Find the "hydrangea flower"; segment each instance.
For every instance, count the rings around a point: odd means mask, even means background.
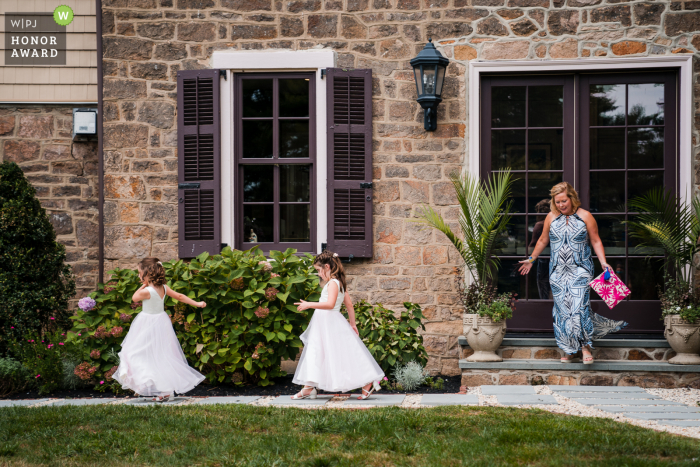
[[[91,379],[92,375],[97,371],[97,367],[93,366],[87,362],[83,362],[75,367],[74,374],[83,380],[87,380]]]
[[[120,320],[121,321],[126,323],[130,321],[131,320],[131,316],[127,314],[123,313],[121,313],[119,318]]]
[[[232,290],[236,290],[237,291],[242,290],[245,288],[245,284],[243,278],[241,277],[242,278],[238,278],[231,281],[230,286]]]
[[[263,265],[263,271],[266,272],[271,272],[272,270],[272,265],[267,261],[260,261],[259,264]]]
[[[268,308],[260,306],[256,309],[255,314],[258,318],[263,319],[268,316],[269,312],[270,312],[269,308]]]
[[[112,328],[111,333],[110,333],[112,337],[119,337],[121,336],[123,332],[123,328],[119,326],[117,326]]]
[[[118,367],[119,366],[114,366],[104,374],[105,380],[110,381],[113,379],[113,376],[116,371]]]
[[[265,296],[268,301],[270,301],[274,299],[279,292],[276,288],[272,287],[269,287],[265,289]]]
[[[80,299],[78,303],[79,308],[83,311],[87,312],[91,310],[95,307],[96,303],[97,302],[93,299],[89,297],[85,297],[81,299]]]
[[[110,336],[110,334],[106,329],[104,326],[99,326],[96,330],[94,334],[94,337],[100,339],[105,338]]]
[[[95,360],[99,359],[101,355],[101,352],[97,349],[93,349],[90,353],[90,357]]]

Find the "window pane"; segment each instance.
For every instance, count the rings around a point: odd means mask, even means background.
[[[664,168],[664,128],[630,128],[628,131],[628,167],[636,169],[647,168]]]
[[[518,259],[502,259],[498,268],[496,282],[499,293],[510,292],[514,292],[518,294],[519,298],[524,298],[526,290],[526,276],[520,274],[518,270],[520,266]]]
[[[511,213],[526,213],[525,181],[525,173],[517,173],[512,175],[514,179],[511,191],[511,197],[514,201]]]
[[[506,229],[499,237],[495,246],[495,254],[502,255],[513,255],[526,256],[525,240],[526,228],[525,224],[526,220],[526,216],[513,216],[510,221]]]
[[[309,120],[306,121],[279,121],[279,152],[280,158],[309,158]]]
[[[243,241],[255,243],[270,242],[274,242],[273,230],[274,205],[244,205],[244,222]]]
[[[640,244],[642,243],[640,239],[636,237],[630,236],[628,243],[629,246],[628,251],[630,256],[663,256],[664,252],[663,248],[650,246],[651,247],[641,247]],[[629,220],[633,221],[637,220],[637,216],[633,215],[629,215]]]
[[[435,84],[436,74],[436,66],[423,66],[423,93],[426,95],[434,95],[436,90]]]
[[[536,206],[544,199],[551,199],[550,192],[551,188],[556,184],[562,182],[562,173],[529,173],[528,178],[528,193],[529,197],[528,202],[528,213],[536,212]]]
[[[626,236],[624,220],[626,216],[616,216],[604,215],[602,216],[594,216],[598,226],[599,235],[603,244],[606,256],[626,256],[625,242]]]
[[[309,79],[279,79],[279,117],[309,117]]]
[[[590,169],[624,169],[625,145],[625,128],[595,129],[590,130]]]
[[[528,123],[529,127],[563,127],[563,86],[529,86],[528,114],[529,118]]]
[[[625,190],[625,172],[592,172],[590,175],[590,204],[591,212],[625,212],[624,198]]]
[[[243,143],[243,158],[273,158],[273,140],[272,121],[243,121],[243,132],[241,136]]]
[[[310,166],[306,165],[280,165],[280,202],[308,202],[310,199]]]
[[[491,136],[492,148],[491,146],[492,162],[492,170],[498,170],[508,168],[515,170],[525,170],[525,130],[502,130],[500,131],[492,131]]]
[[[663,186],[663,171],[643,171],[639,172],[628,172],[628,199],[641,196],[653,188],[660,186]]]
[[[441,96],[443,86],[444,82],[445,68],[441,66],[438,66],[437,71],[436,86],[437,86],[436,90],[436,94],[437,96]]]
[[[529,155],[528,165],[528,169],[533,170],[561,170],[563,157],[562,151],[563,143],[563,130],[535,130],[531,129],[529,132],[528,157]]]
[[[242,82],[242,93],[243,117],[272,117],[273,113],[273,79],[244,79]]]
[[[492,127],[525,127],[525,100],[526,87],[492,87]]]
[[[549,281],[549,267],[550,259],[548,258],[539,257],[535,262],[529,274],[528,297],[529,300],[549,300],[553,298]]]
[[[280,242],[310,242],[310,205],[306,204],[304,205],[280,205]]]
[[[628,280],[627,284],[631,292],[630,297],[631,300],[658,300],[658,286],[663,283],[664,267],[664,259],[628,258]]]
[[[629,84],[628,89],[629,106],[628,113],[628,125],[664,125],[664,84],[660,83],[655,84],[649,83],[647,84]]]
[[[625,85],[590,85],[590,126],[625,125],[625,104],[626,100],[625,95]]]
[[[243,169],[244,184],[243,189],[244,192],[243,197],[244,202],[273,202],[273,174],[274,166],[270,165],[245,165]]]
[[[546,213],[542,212],[537,215],[530,214],[529,218],[528,235],[528,248],[525,256],[532,254],[536,245],[542,234],[546,216],[549,212],[549,207]],[[541,255],[549,255],[551,251],[549,244],[542,252]],[[549,198],[545,200],[548,207],[550,200]],[[539,202],[536,206],[541,206]]]

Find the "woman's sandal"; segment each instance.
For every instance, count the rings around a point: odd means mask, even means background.
[[[583,353],[583,364],[590,364],[594,363],[594,359],[591,352],[589,351],[588,350],[588,355],[585,353]]]
[[[312,399],[316,399],[317,395],[317,391],[315,387],[304,387],[300,392],[295,395],[291,397],[291,399],[296,400],[306,399],[307,398]],[[312,389],[311,390],[307,395],[303,392],[308,389]]]
[[[575,354],[568,355],[568,353],[565,357],[561,357],[561,362],[564,363],[570,363],[574,362],[577,358],[577,355]]]

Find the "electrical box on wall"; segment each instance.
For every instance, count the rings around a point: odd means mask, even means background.
[[[89,140],[97,138],[97,109],[93,108],[73,108],[73,128],[72,132],[74,140]]]

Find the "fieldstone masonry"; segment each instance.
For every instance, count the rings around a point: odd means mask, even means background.
[[[311,49],[320,48],[336,50],[338,67],[372,68],[374,79],[374,259],[349,264],[352,295],[398,309],[405,300],[421,303],[427,316],[425,344],[430,356],[429,368],[434,374],[459,375],[461,316],[454,280],[460,261],[445,237],[412,222],[421,203],[430,204],[456,225],[458,212],[448,175],[464,166],[466,159],[467,92],[466,71],[469,60],[598,58],[643,55],[696,54],[700,49],[700,1],[528,0],[103,0],[104,138],[105,186],[105,271],[117,266],[134,267],[137,259],[150,254],[165,260],[177,257],[176,71],[208,67],[213,50]],[[13,137],[4,142],[4,153],[43,170],[33,178],[38,187],[45,187],[47,203],[75,199],[88,204],[87,190],[92,184],[60,186],[64,180],[81,175],[53,175],[63,167],[56,162],[34,162],[46,157],[51,134],[40,144],[35,141],[44,125],[37,120],[30,133],[21,133],[20,111],[12,111],[14,122],[5,123]],[[435,133],[424,132],[409,60],[420,51],[429,37],[450,60]],[[86,262],[92,250],[80,243],[79,218],[70,222],[76,244]],[[58,203],[67,215],[95,213]],[[700,127],[700,102],[696,99],[694,146]],[[38,111],[35,118],[52,118],[58,132],[58,114]]]
[[[66,246],[67,262],[72,266],[76,279],[77,299],[96,289],[99,268],[98,253],[98,163],[96,142],[72,142],[72,107],[58,105],[46,106],[42,105],[14,106],[0,106],[0,162],[11,161],[20,165],[28,179],[36,189],[37,195],[47,212],[56,232],[58,241]]]

